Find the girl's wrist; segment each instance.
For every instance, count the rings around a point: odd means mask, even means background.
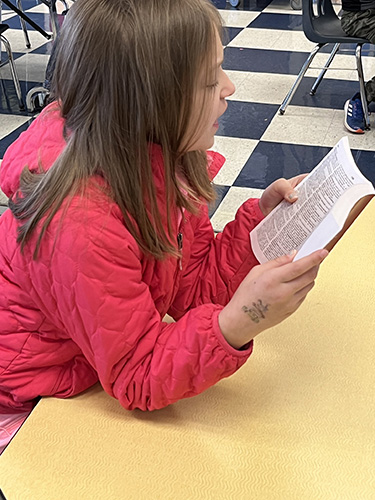
[[[245,325],[240,325],[237,316],[236,318],[232,317],[228,310],[227,311],[227,306],[218,314],[218,321],[219,327],[223,336],[228,343],[230,345],[235,349],[240,350],[245,348],[249,343],[260,331],[255,331],[256,329],[253,331],[252,325],[249,325],[247,320]],[[244,318],[245,320],[248,318]]]

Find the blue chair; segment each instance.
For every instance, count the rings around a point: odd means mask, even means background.
[[[295,82],[285,98],[279,109],[279,113],[283,115],[287,107],[315,56],[322,48],[328,44],[334,44],[333,49],[329,56],[325,65],[310,91],[310,95],[314,95],[326,72],[339,49],[341,44],[355,44],[356,68],[358,75],[362,105],[365,115],[366,130],[370,128],[368,108],[366,97],[364,80],[361,56],[363,43],[371,43],[367,40],[362,38],[348,36],[341,27],[341,22],[333,8],[331,0],[302,0],[302,14],[303,30],[307,38],[311,41],[317,44],[312,51],[305,62],[300,71]]]

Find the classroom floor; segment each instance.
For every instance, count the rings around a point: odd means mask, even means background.
[[[211,210],[214,228],[219,231],[227,221],[232,219],[238,206],[250,196],[258,196],[265,187],[278,177],[289,177],[311,170],[343,135],[348,135],[355,160],[363,173],[375,184],[375,126],[373,114],[371,118],[372,129],[360,136],[347,133],[343,125],[343,105],[358,89],[353,46],[350,51],[336,56],[331,67],[346,69],[329,71],[314,97],[309,96],[309,90],[319,70],[310,70],[283,116],[278,113],[278,109],[314,44],[307,40],[302,29],[301,11],[292,10],[288,0],[241,0],[239,8],[234,8],[223,0],[213,0],[219,9],[229,30],[225,55],[224,66],[236,86],[236,91],[229,101],[228,110],[222,119],[214,147],[228,158],[226,163],[215,179],[218,193],[217,203]],[[31,49],[26,49],[18,17],[3,5],[2,20],[11,27],[5,34],[11,44],[24,94],[44,81],[44,73],[52,43],[30,28]],[[6,149],[33,120],[32,114],[19,111],[13,85],[7,64],[0,69],[0,161]],[[24,10],[41,26],[50,31],[48,9],[34,0],[23,0]],[[374,47],[365,44],[363,61],[365,80],[375,75]],[[315,58],[315,66],[321,65],[327,57],[329,48]]]

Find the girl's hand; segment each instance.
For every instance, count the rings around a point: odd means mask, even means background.
[[[237,349],[246,344],[257,335],[263,331],[278,324],[297,310],[304,300],[307,294],[313,287],[320,264],[328,254],[328,250],[318,250],[310,255],[293,262],[294,254],[284,256],[255,267],[250,271],[240,285],[230,301],[219,314],[219,326],[228,343]]]
[[[259,201],[259,205],[262,212],[265,216],[269,214],[283,199],[291,203],[293,203],[298,199],[298,195],[294,188],[308,175],[306,174],[302,174],[292,178],[288,180],[283,178],[278,179],[265,189]]]

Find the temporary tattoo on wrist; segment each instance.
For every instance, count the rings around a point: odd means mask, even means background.
[[[269,306],[268,304],[264,305],[262,302],[262,300],[258,300],[257,303],[255,302],[252,303],[252,307],[243,306],[242,309],[244,312],[250,316],[251,320],[255,322],[255,323],[259,323],[260,319],[264,319],[265,318],[265,314],[268,310]]]

